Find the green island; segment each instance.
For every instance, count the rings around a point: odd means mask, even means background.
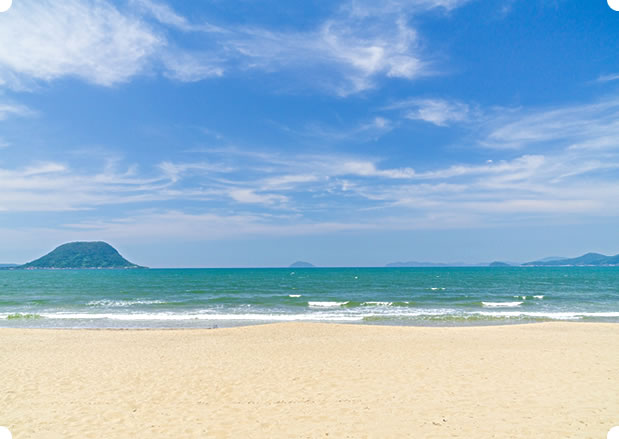
[[[130,262],[120,255],[118,251],[110,245],[104,242],[96,241],[98,242],[74,242],[63,244],[44,256],[31,262],[13,268],[16,269],[131,269],[146,268]]]

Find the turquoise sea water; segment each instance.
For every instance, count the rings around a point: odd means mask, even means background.
[[[532,322],[554,320],[619,322],[619,268],[570,267],[566,268],[514,267],[510,268],[359,268],[281,269],[161,269],[139,270],[0,270],[0,326],[7,327],[119,328],[188,327],[218,327],[284,321],[311,321],[409,325],[457,325]]]

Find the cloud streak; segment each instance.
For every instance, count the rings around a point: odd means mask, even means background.
[[[0,103],[0,121],[6,119],[11,116],[22,116],[20,117],[29,116],[36,114],[32,110],[25,106],[20,104],[10,103]]]
[[[619,142],[613,139],[619,139],[619,99],[614,97],[607,97],[597,102],[584,104],[577,104],[554,108],[530,111],[518,110],[508,110],[489,119],[485,126],[487,133],[480,143],[483,146],[496,149],[519,149],[543,145],[575,148],[604,149],[613,149],[619,147]]]
[[[41,81],[52,81],[64,77],[73,77],[101,86],[112,86],[126,82],[137,75],[158,73],[175,80],[190,82],[222,76],[229,72],[249,69],[267,72],[304,72],[304,85],[345,96],[376,87],[379,79],[397,78],[412,80],[429,75],[431,61],[422,51],[417,30],[410,25],[410,17],[433,9],[450,10],[462,3],[436,0],[404,2],[390,0],[377,9],[371,2],[355,1],[343,2],[334,14],[309,30],[278,30],[247,24],[215,25],[207,22],[193,23],[173,10],[167,3],[150,0],[131,0],[124,9],[104,0],[68,0],[63,2],[22,0],[0,18],[0,40],[4,41],[0,54],[0,84],[15,89],[29,89]],[[169,30],[191,33],[196,44],[189,48]]]
[[[469,105],[464,103],[455,101],[451,102],[444,99],[411,99],[400,101],[385,107],[384,110],[400,110],[405,118],[411,120],[417,120],[426,122],[443,127],[456,123],[461,123],[470,120],[471,113],[473,113]]]
[[[189,163],[162,162],[156,167],[160,171],[151,176],[141,175],[130,165],[122,172],[108,167],[96,174],[80,173],[67,164],[52,162],[36,164],[15,170],[0,169],[0,184],[4,189],[0,197],[0,209],[6,212],[76,210],[96,210],[104,206],[114,206],[126,215],[133,210],[148,208],[166,210],[181,200],[194,202],[193,208],[206,215],[257,215],[274,227],[287,211],[299,223],[359,224],[353,218],[366,217],[369,224],[378,224],[384,218],[409,218],[409,229],[433,224],[437,227],[456,227],[453,212],[458,212],[464,220],[457,225],[467,225],[467,219],[475,218],[478,225],[512,220],[523,215],[542,219],[569,213],[581,217],[619,215],[619,207],[614,202],[619,196],[619,185],[615,176],[619,170],[619,157],[616,152],[605,156],[603,160],[585,150],[565,149],[553,154],[524,154],[513,159],[476,164],[461,164],[417,171],[410,167],[394,168],[382,167],[381,160],[339,155],[291,157],[265,154],[252,155],[253,160],[233,168],[220,162],[216,152],[208,161]],[[441,224],[441,219],[449,219],[448,224]]]

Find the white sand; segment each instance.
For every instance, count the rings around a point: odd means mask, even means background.
[[[10,428],[15,439],[38,438],[290,438],[401,438],[605,438],[610,426],[619,425],[619,324],[548,323],[531,325],[460,328],[391,327],[292,323],[217,330],[0,330],[0,424]]]

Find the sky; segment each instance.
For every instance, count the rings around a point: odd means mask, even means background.
[[[204,0],[199,2],[147,0],[16,0],[0,18],[0,263],[25,263],[67,241],[106,240],[133,262],[152,267],[283,267],[299,259],[323,266],[379,266],[396,261],[488,262],[496,260],[522,262],[549,256],[577,256],[589,251],[619,254],[619,15],[603,0],[327,0],[302,1]]]

